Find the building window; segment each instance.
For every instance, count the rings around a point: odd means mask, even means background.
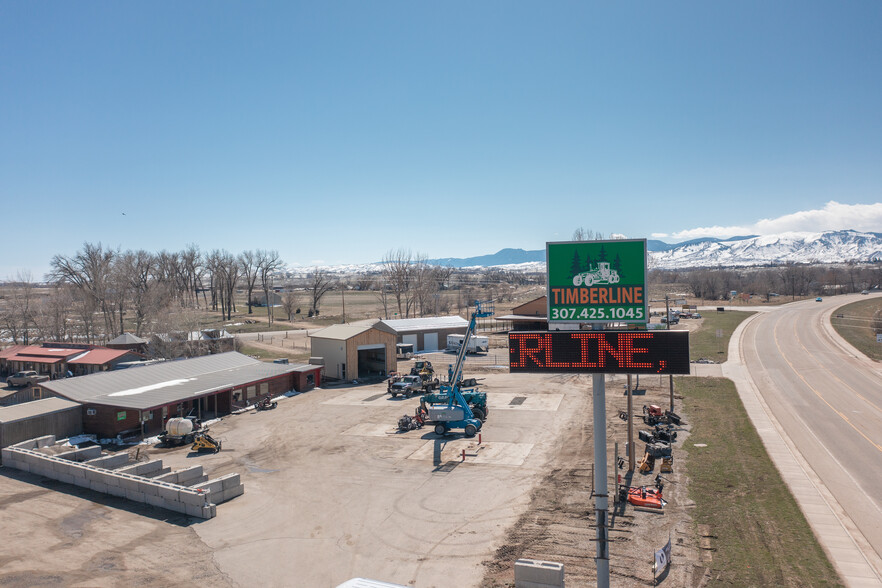
[[[266,382],[260,384],[260,395],[267,395],[269,392],[269,384]]]
[[[256,395],[256,386],[250,386],[248,387],[247,388],[247,400],[249,400],[253,399]]]
[[[86,415],[89,416],[94,416],[97,414],[97,410],[93,408],[90,408],[86,409]]]

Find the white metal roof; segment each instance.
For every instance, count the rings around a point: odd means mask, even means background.
[[[438,316],[434,317],[425,317],[402,319],[390,319],[379,321],[398,333],[416,331],[428,331],[442,329],[463,328],[467,328],[469,324],[467,320],[459,316]]]

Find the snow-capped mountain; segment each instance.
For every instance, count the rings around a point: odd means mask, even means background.
[[[793,263],[830,263],[882,261],[882,233],[842,230],[817,233],[784,233],[776,235],[737,237],[726,239],[698,239],[676,244],[667,244],[660,241],[648,241],[650,268],[675,269],[709,267],[741,267]],[[497,268],[509,271],[530,272],[545,272],[545,250],[504,249],[494,254],[465,258],[444,258],[427,260],[429,264],[463,268]],[[366,264],[338,265],[324,265],[319,268],[333,274],[366,274],[382,272],[382,262]],[[289,274],[305,276],[315,270],[315,266],[288,266]]]
[[[818,233],[786,233],[731,240],[717,240],[698,243],[683,244],[667,251],[659,251],[650,254],[652,267],[663,269],[675,269],[689,267],[738,267],[790,263],[838,263],[850,261],[864,262],[882,260],[882,233],[860,232],[849,230]]]

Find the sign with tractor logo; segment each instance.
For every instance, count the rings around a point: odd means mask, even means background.
[[[646,239],[632,240],[583,241],[575,242],[550,242],[546,244],[548,317],[550,323],[646,323],[648,319],[646,285]]]

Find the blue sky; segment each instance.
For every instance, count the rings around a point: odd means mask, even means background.
[[[0,194],[5,235],[0,278],[28,269],[39,279],[55,253],[72,255],[87,241],[124,249],[177,250],[195,242],[202,250],[276,249],[290,265],[370,262],[399,247],[435,257],[481,255],[506,247],[542,249],[546,241],[567,240],[578,226],[604,233],[672,240],[773,230],[882,229],[882,4],[876,0],[844,2],[362,2],[51,2],[6,0],[0,4]]]

